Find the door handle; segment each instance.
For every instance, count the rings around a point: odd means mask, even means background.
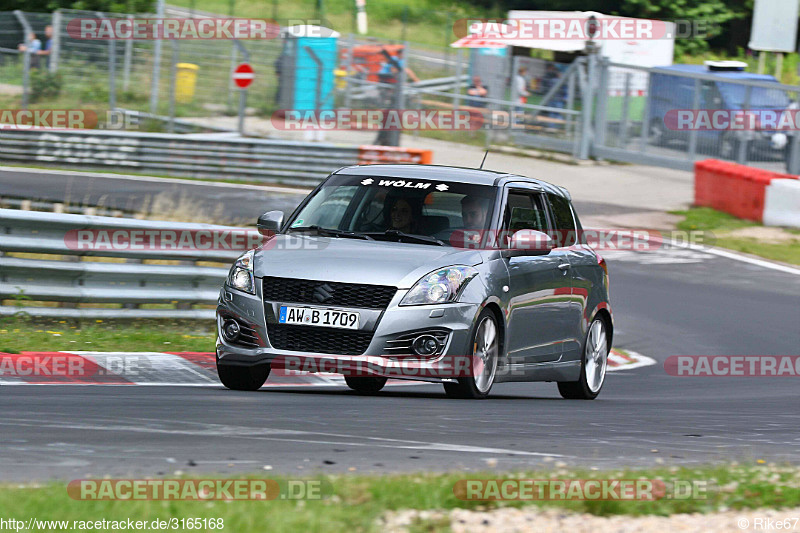
[[[558,265],[558,269],[564,271],[568,270],[571,266],[571,264],[569,263],[562,263]]]

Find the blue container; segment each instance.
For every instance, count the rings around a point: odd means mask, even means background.
[[[286,108],[301,110],[329,110],[334,108],[334,71],[337,66],[338,58],[337,51],[339,34],[329,29],[315,26],[293,26],[286,30],[285,62],[282,68],[282,83],[286,83],[283,103]],[[319,60],[320,64],[315,61],[314,56]]]

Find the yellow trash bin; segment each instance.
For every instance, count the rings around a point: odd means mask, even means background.
[[[188,103],[192,101],[195,91],[197,77],[198,65],[187,63],[178,63],[176,66],[176,101],[179,103]]]

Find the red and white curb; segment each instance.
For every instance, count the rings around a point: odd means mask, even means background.
[[[624,352],[612,348],[609,354],[607,372],[629,370],[654,365],[658,362],[654,359],[628,350]]]
[[[0,353],[0,385],[82,385],[197,386],[221,387],[216,371],[215,354],[207,352],[98,352],[76,351],[72,352],[23,352],[19,354]],[[264,387],[329,386],[345,386],[344,377],[337,374],[320,374],[294,372],[290,375],[272,374]],[[632,352],[623,353],[613,349],[609,355],[608,372],[627,370],[655,364],[655,360]],[[407,385],[425,383],[403,380],[390,380],[388,385]]]

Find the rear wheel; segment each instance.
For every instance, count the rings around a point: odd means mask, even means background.
[[[563,398],[570,399],[580,399],[591,400],[597,397],[602,387],[607,369],[608,355],[608,341],[605,323],[602,318],[596,318],[591,324],[585,339],[581,367],[580,379],[575,382],[558,382],[558,389]]]
[[[238,366],[221,364],[218,362],[217,367],[219,378],[223,385],[229,389],[243,391],[256,391],[265,383],[270,373],[270,365],[248,366]]]
[[[352,389],[361,394],[374,394],[380,391],[385,385],[388,379],[384,377],[350,377],[346,376],[345,379],[346,384]]]
[[[458,378],[456,383],[445,383],[444,388],[448,397],[455,398],[482,399],[487,397],[494,381],[499,354],[499,331],[494,314],[489,309],[484,309],[477,320],[477,325],[472,335],[472,355],[470,369],[470,376]]]

